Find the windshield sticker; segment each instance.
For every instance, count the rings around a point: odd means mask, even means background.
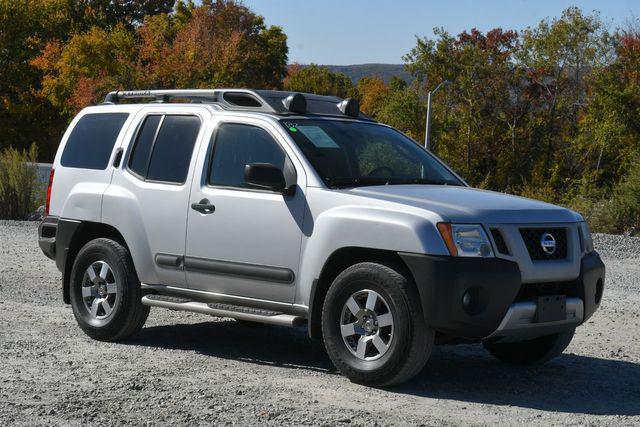
[[[340,148],[336,143],[323,129],[318,126],[304,126],[296,128],[316,147],[319,148]]]

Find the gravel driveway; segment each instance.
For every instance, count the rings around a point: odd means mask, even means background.
[[[162,424],[217,425],[225,424],[318,425],[460,425],[526,424],[640,425],[640,239],[601,235],[594,238],[607,266],[607,282],[602,308],[580,329],[565,355],[543,366],[529,368],[509,367],[491,358],[479,345],[437,347],[424,371],[413,382],[398,388],[382,390],[355,385],[336,373],[319,343],[310,341],[303,329],[243,326],[230,320],[153,308],[144,330],[134,338],[124,343],[104,343],[92,341],[77,328],[70,307],[62,303],[59,271],[38,249],[36,223],[0,222],[0,425],[77,425]]]

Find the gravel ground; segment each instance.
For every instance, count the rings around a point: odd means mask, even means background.
[[[87,338],[76,325],[70,308],[61,302],[60,275],[53,262],[44,257],[37,246],[36,223],[0,222],[0,425],[52,425],[187,424],[191,425],[252,424],[283,425],[519,425],[523,424],[640,425],[640,239],[601,235],[593,238],[607,265],[607,285],[602,308],[581,328],[563,356],[543,366],[528,368],[509,367],[491,358],[479,345],[437,347],[424,371],[413,382],[394,389],[381,390],[355,385],[336,373],[320,344],[307,339],[305,330],[274,327],[246,327],[229,320],[154,308],[142,333],[124,343],[100,343]]]

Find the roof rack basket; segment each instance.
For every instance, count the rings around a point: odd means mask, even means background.
[[[357,100],[348,98],[343,100],[337,97],[272,90],[230,89],[169,89],[165,90],[144,90],[114,91],[107,94],[104,100],[104,104],[116,104],[122,100],[131,99],[152,99],[156,103],[164,103],[173,100],[186,100],[193,102],[213,104],[225,110],[235,110],[252,111],[282,115],[303,114],[311,114],[335,116],[344,116],[366,120],[371,120],[359,111],[359,105]]]
[[[120,100],[131,99],[148,99],[153,98],[155,102],[159,103],[170,102],[170,100],[188,100],[192,102],[209,103],[219,104],[225,109],[252,110],[273,113],[279,112],[274,108],[256,92],[248,89],[168,89],[166,90],[146,90],[114,91],[107,94],[104,100],[103,104],[117,104]]]

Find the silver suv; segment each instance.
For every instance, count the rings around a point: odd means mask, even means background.
[[[434,155],[398,131],[363,116],[356,100],[276,91],[219,89],[111,92],[102,105],[86,108],[73,120],[62,140],[51,172],[45,218],[39,229],[39,245],[61,270],[64,302],[70,303],[80,328],[92,338],[107,341],[123,340],[141,329],[152,306],[285,326],[307,326],[311,338],[321,338],[334,365],[352,381],[377,386],[397,384],[410,379],[423,368],[435,343],[481,342],[490,353],[505,362],[540,363],[559,355],[571,341],[575,328],[586,321],[599,306],[603,292],[605,272],[582,216],[570,210],[523,198],[471,188]]]

